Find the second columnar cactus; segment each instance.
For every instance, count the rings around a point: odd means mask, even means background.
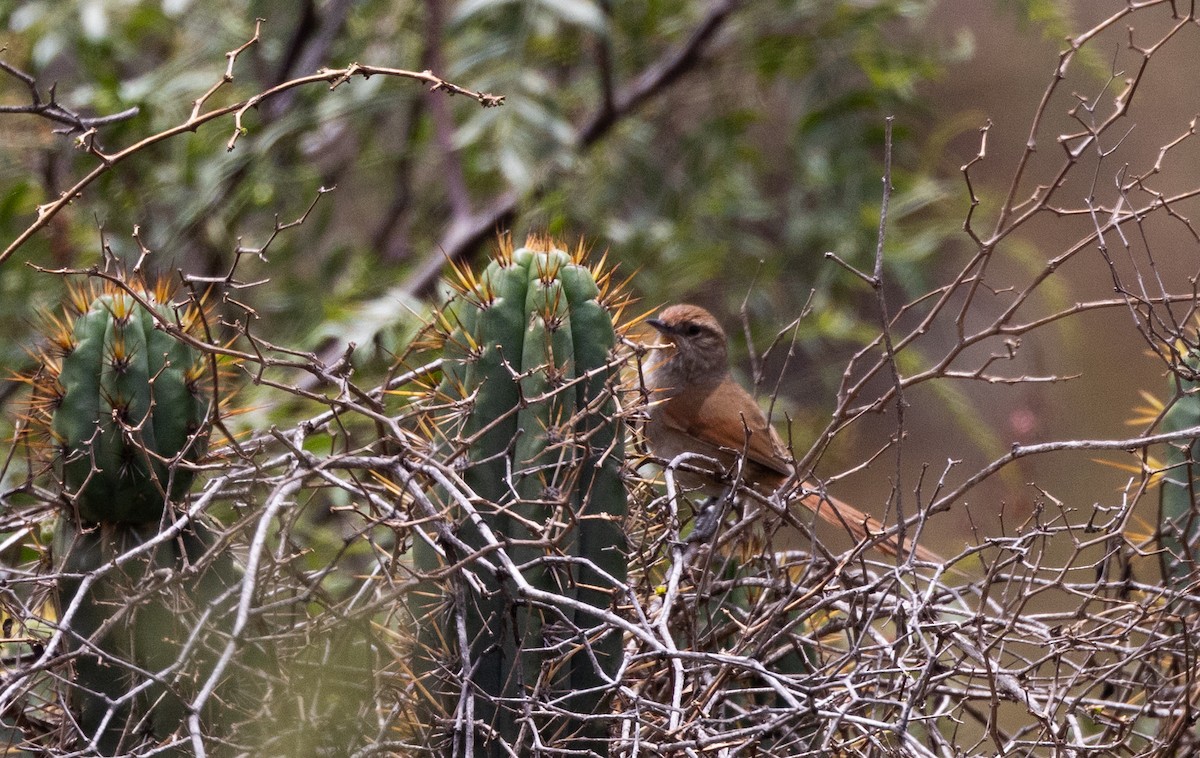
[[[445,545],[441,556],[418,540],[418,566],[429,571],[464,560],[475,580],[458,582],[449,594],[458,601],[418,603],[426,666],[450,666],[470,660],[455,687],[474,696],[474,717],[489,725],[475,739],[488,746],[480,754],[502,754],[501,741],[519,752],[530,746],[528,724],[569,744],[603,750],[604,721],[549,716],[528,721],[519,700],[553,701],[557,714],[599,715],[606,706],[622,657],[621,633],[600,621],[595,611],[612,609],[626,579],[625,487],[620,474],[624,455],[623,423],[617,416],[613,297],[601,291],[608,277],[583,265],[583,250],[568,254],[546,239],[530,239],[521,250],[506,245],[478,279],[462,271],[458,297],[442,315],[444,376],[435,399],[441,410],[442,448],[457,462],[471,494],[471,511],[450,501],[459,547]],[[495,539],[529,586],[575,602],[558,605],[530,600],[497,559]],[[459,622],[466,629],[467,655],[452,648]],[[476,559],[455,553],[464,545],[477,552]]]

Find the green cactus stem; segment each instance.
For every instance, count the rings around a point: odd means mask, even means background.
[[[161,329],[159,321],[197,332],[204,313],[199,305],[171,306],[167,289],[133,281],[122,284],[106,280],[102,285],[74,286],[60,315],[45,314],[49,344],[39,355],[41,367],[29,380],[34,387],[27,417],[31,440],[48,439],[47,449],[53,451],[65,506],[56,523],[52,551],[57,569],[60,617],[74,606],[64,625],[63,649],[72,654],[73,680],[67,698],[83,735],[102,754],[125,753],[148,740],[160,741],[177,732],[186,714],[186,695],[202,675],[205,640],[197,625],[216,623],[222,612],[209,604],[237,582],[229,554],[207,555],[217,539],[203,523],[193,520],[174,537],[144,548],[175,518],[172,503],[185,496],[195,476],[189,465],[206,452],[211,395],[203,355]],[[144,551],[122,560],[130,550]]]
[[[101,289],[76,288],[61,317],[49,317],[51,347],[41,355],[42,369],[34,380],[34,414],[46,415],[53,443],[59,448],[63,489],[82,521],[90,523],[151,523],[161,520],[167,503],[190,489],[194,473],[184,464],[196,461],[205,452],[210,398],[204,387],[206,375],[199,353],[157,327],[155,317],[190,328],[196,324],[197,306],[177,309],[168,305],[165,290],[132,284],[130,292],[107,282]]]
[[[206,611],[210,627],[220,616],[210,604],[237,581],[228,553],[204,560],[217,538],[203,523],[194,520],[172,540],[166,540],[117,565],[117,558],[159,536],[159,524],[137,525],[104,523],[82,528],[69,514],[58,518],[54,533],[53,552],[60,577],[58,585],[60,615],[76,607],[64,626],[64,648],[73,654],[74,679],[67,697],[81,732],[104,755],[124,754],[148,740],[161,741],[178,732],[187,715],[186,698],[192,695],[214,658],[195,629]],[[220,701],[212,700],[205,714],[205,723],[215,728]],[[106,567],[105,571],[84,588],[84,577]],[[190,748],[165,754],[190,755]]]
[[[1200,546],[1200,513],[1197,509],[1200,479],[1200,438],[1168,443],[1163,463],[1164,472],[1160,489],[1159,539],[1164,577],[1174,586],[1181,586],[1195,577],[1197,550]],[[1175,432],[1200,425],[1200,381],[1172,374],[1172,391],[1179,393],[1162,420],[1161,430],[1165,433]],[[1184,363],[1194,372],[1200,369],[1200,356],[1192,352]]]

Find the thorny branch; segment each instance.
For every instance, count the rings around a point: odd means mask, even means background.
[[[325,68],[314,74],[291,79],[241,101],[202,112],[203,104],[219,89],[233,80],[232,70],[237,57],[258,40],[261,24],[259,20],[253,37],[239,48],[229,52],[227,68],[222,78],[194,102],[192,113],[183,123],[144,138],[126,148],[111,152],[100,150],[91,139],[86,144],[87,150],[99,160],[98,165],[78,180],[56,199],[37,208],[37,218],[0,253],[0,264],[4,263],[37,232],[46,227],[59,212],[81,195],[88,186],[126,159],[152,145],[188,132],[194,132],[202,125],[230,115],[234,115],[234,128],[226,148],[233,150],[239,137],[247,132],[243,120],[247,112],[280,93],[315,83],[327,83],[331,91],[356,77],[365,79],[375,75],[412,79],[426,83],[432,91],[463,95],[475,100],[483,107],[497,107],[503,103],[503,96],[472,91],[447,81],[428,71],[413,71],[355,63],[343,68],[333,69]]]
[[[68,127],[54,130],[58,133],[69,134],[77,132],[91,132],[100,127],[131,119],[139,113],[139,108],[135,106],[113,114],[89,117],[83,116],[57,102],[56,86],[51,86],[48,92],[48,99],[44,99],[34,77],[0,59],[0,69],[25,85],[29,91],[30,100],[29,104],[11,105],[0,105],[0,114],[33,114]]]

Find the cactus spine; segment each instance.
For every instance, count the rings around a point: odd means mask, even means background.
[[[627,496],[620,472],[624,454],[623,424],[616,416],[613,317],[593,273],[581,264],[582,251],[569,255],[546,240],[532,239],[519,251],[506,244],[477,281],[463,271],[459,296],[442,317],[454,328],[445,340],[443,379],[437,395],[460,408],[441,424],[450,450],[462,449],[467,460],[461,476],[474,495],[477,512],[531,586],[607,611],[626,579],[626,544],[622,526]],[[512,578],[470,563],[479,583],[462,582],[449,594],[462,593],[453,612],[427,601],[420,605],[423,648],[447,651],[445,641],[456,639],[455,622],[461,620],[467,632],[475,717],[489,724],[497,737],[519,752],[521,725],[518,698],[554,698],[560,707],[578,714],[601,713],[608,703],[606,681],[616,674],[622,659],[621,634],[601,624],[594,613],[571,607],[547,608],[524,600]],[[546,719],[538,721],[541,733],[601,752],[607,727],[600,720]],[[457,538],[489,560],[484,534],[460,509],[455,509]],[[437,568],[441,560],[418,541],[417,566],[427,570]],[[475,752],[494,755],[506,754],[497,740]],[[487,741],[487,729],[475,741]]]

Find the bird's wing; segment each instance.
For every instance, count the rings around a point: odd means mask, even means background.
[[[777,480],[760,482],[775,488],[794,473],[782,442],[761,411],[745,391],[728,379],[704,392],[682,393],[664,401],[659,411],[661,422],[668,428],[687,435],[697,441],[694,451],[710,455],[729,465],[736,454],[744,454],[747,462],[761,467],[760,474],[778,476]],[[937,554],[907,539],[901,541],[894,535],[879,539],[885,528],[882,523],[845,502],[812,492],[796,501],[809,509],[826,522],[846,529],[857,542],[872,540],[876,548],[888,555],[913,552],[923,561],[944,563]],[[743,408],[740,413],[730,408]]]
[[[759,408],[741,387],[728,380],[723,384],[714,386],[710,391],[682,393],[666,401],[662,410],[662,421],[667,427],[688,435],[712,448],[712,454],[719,459],[728,460],[732,455],[744,454],[747,460],[785,478],[792,475],[792,469],[781,441]]]

